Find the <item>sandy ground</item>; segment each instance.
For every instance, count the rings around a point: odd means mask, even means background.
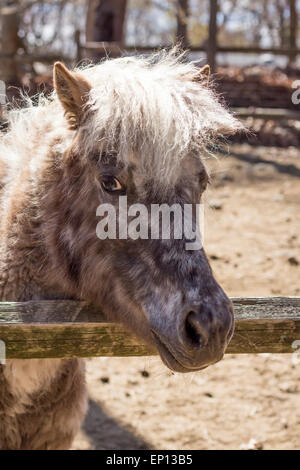
[[[74,449],[291,449],[300,449],[300,357],[288,355],[226,355],[224,360],[202,372],[186,376],[170,374],[157,358],[98,358],[87,361],[87,377],[90,400],[90,408],[82,429],[73,444]],[[230,296],[300,295],[300,153],[297,149],[252,148],[247,145],[235,145],[230,149],[231,155],[207,162],[212,176],[212,184],[205,197],[205,247],[217,278]]]

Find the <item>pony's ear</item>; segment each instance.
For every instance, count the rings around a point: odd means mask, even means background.
[[[194,81],[204,82],[208,83],[209,82],[210,72],[210,67],[207,63],[206,65],[200,68],[197,73],[194,79]]]
[[[70,129],[74,130],[78,128],[83,114],[83,106],[86,102],[91,87],[87,80],[79,73],[75,72],[71,72],[60,62],[56,62],[54,65],[53,77],[54,85],[57,95],[65,111],[65,114],[69,124]]]
[[[211,71],[210,70],[210,66],[207,64],[201,68],[200,71],[199,71],[202,76],[207,78],[207,80],[209,79]]]

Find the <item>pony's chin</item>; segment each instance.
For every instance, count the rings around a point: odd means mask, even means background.
[[[172,372],[185,373],[194,372],[199,371],[204,369],[209,366],[207,365],[197,368],[189,368],[185,366],[182,365],[174,356],[170,351],[168,348],[161,340],[155,332],[153,332],[153,335],[155,340],[156,346],[162,361]]]

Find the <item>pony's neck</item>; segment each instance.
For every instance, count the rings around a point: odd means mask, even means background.
[[[32,146],[31,156],[24,155],[24,168],[17,165],[10,168],[6,184],[1,193],[0,250],[0,300],[15,301],[46,298],[54,298],[62,295],[59,288],[54,286],[48,278],[51,271],[51,262],[47,245],[47,231],[51,230],[51,221],[53,214],[47,212],[49,208],[48,200],[53,201],[53,211],[55,211],[55,206],[63,196],[58,190],[63,186],[58,184],[63,175],[61,162],[63,149],[62,144],[63,136],[58,134],[50,136],[45,135],[39,137],[43,139],[42,145],[37,135],[32,137],[36,144]],[[16,158],[21,161],[20,154]]]

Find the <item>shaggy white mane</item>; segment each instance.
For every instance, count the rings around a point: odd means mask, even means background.
[[[127,57],[105,61],[97,65],[78,69],[87,79],[92,87],[88,104],[92,110],[91,117],[83,126],[85,131],[85,148],[87,153],[102,147],[108,147],[117,152],[120,158],[126,163],[133,151],[137,156],[149,176],[170,180],[184,157],[190,152],[196,152],[201,156],[207,147],[211,148],[218,137],[236,132],[243,127],[219,101],[215,93],[207,84],[207,80],[199,78],[199,68],[192,63],[183,62],[183,56],[173,51],[168,53],[162,52],[146,57]],[[68,145],[74,132],[67,129],[62,108],[54,92],[49,99],[41,98],[39,106],[11,112],[10,117],[11,130],[0,141],[0,154],[10,158],[17,153],[30,153],[30,143],[35,134],[34,128],[41,134],[47,128],[44,145],[46,145],[50,135],[65,135],[64,143]]]
[[[132,150],[135,150],[148,174],[158,178],[170,179],[183,158],[192,150],[201,156],[207,147],[211,147],[218,137],[231,134],[243,127],[220,103],[214,91],[208,86],[206,77],[199,78],[199,68],[192,63],[183,62],[183,56],[177,54],[174,50],[168,53],[163,52],[147,57],[128,57],[107,61],[94,67],[86,69],[83,73],[93,86],[90,103],[95,112],[91,127],[89,122],[89,137],[86,144],[92,143],[95,138],[116,147],[120,158],[126,159]]]

